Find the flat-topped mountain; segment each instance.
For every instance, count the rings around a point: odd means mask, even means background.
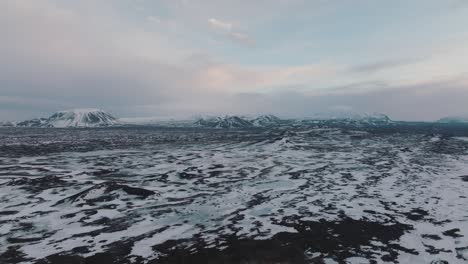
[[[53,114],[47,118],[42,118],[23,121],[16,124],[16,126],[21,127],[53,127],[57,128],[80,127],[102,127],[111,126],[115,125],[119,123],[115,117],[108,113],[99,109],[75,109],[73,110],[60,111]]]

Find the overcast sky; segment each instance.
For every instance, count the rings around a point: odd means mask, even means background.
[[[187,116],[199,114],[249,114],[270,113],[285,117],[306,117],[315,113],[338,109],[361,112],[382,112],[397,120],[432,120],[451,115],[468,115],[468,0],[395,0],[391,1],[359,0],[350,1],[334,0],[61,0],[0,0],[0,120],[15,120],[49,115],[53,111],[74,108],[101,108],[122,117],[166,116]]]

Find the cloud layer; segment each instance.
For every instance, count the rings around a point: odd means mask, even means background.
[[[23,119],[45,114],[61,109],[79,107],[100,107],[125,116],[178,116],[202,113],[272,113],[284,116],[304,117],[319,111],[341,107],[363,111],[376,111],[386,113],[397,119],[430,120],[446,115],[467,113],[466,102],[468,98],[468,61],[463,54],[468,54],[468,34],[457,28],[456,23],[466,22],[467,8],[455,8],[450,3],[445,11],[435,4],[427,6],[435,8],[420,19],[430,21],[435,20],[438,24],[418,25],[409,22],[407,36],[402,24],[396,29],[380,20],[381,28],[357,28],[346,39],[342,21],[362,12],[385,12],[378,7],[362,6],[370,10],[350,10],[338,2],[308,1],[217,1],[151,1],[105,0],[72,2],[48,0],[3,0],[0,5],[0,120]],[[414,38],[409,31],[418,27],[425,28]],[[335,15],[336,25],[328,23],[330,14]],[[402,14],[398,21],[409,19],[401,9]],[[432,42],[424,42],[432,36]]]
[[[219,33],[228,37],[232,40],[248,46],[253,46],[254,44],[254,40],[250,38],[247,34],[240,32],[236,31],[231,23],[224,22],[219,20],[215,18],[211,18],[207,20],[211,27]]]

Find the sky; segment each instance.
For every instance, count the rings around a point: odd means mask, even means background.
[[[396,120],[436,120],[445,116],[468,115],[468,0],[397,0],[391,1],[355,0],[81,0],[0,0],[0,121],[29,119],[48,115],[59,110],[78,108],[101,108],[121,117],[186,117],[201,114],[273,114],[283,117],[305,117],[329,111],[378,112],[386,114]]]

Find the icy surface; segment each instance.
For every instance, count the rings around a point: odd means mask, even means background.
[[[398,133],[300,127],[274,130],[236,130],[128,128],[70,130],[50,129],[2,129],[0,133],[0,263],[67,263],[72,257],[86,259],[87,263],[106,263],[111,260],[121,263],[430,263],[437,260],[452,263],[466,263],[468,256],[468,145],[465,137],[435,136],[430,133]]]

